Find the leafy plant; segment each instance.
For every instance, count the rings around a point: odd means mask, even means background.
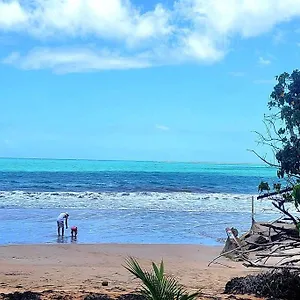
[[[270,191],[270,188],[268,183],[266,182],[261,181],[261,182],[258,187],[258,190],[260,193],[266,191]]]
[[[264,156],[259,155],[256,151],[252,150],[262,161],[277,169],[277,175],[279,182],[274,184],[272,188],[267,182],[261,182],[258,187],[258,191],[261,195],[257,199],[262,199],[266,197],[272,200],[275,207],[284,214],[286,218],[292,221],[300,231],[300,218],[289,211],[285,204],[289,203],[293,203],[297,211],[300,212],[300,118],[300,70],[294,70],[291,74],[285,72],[275,77],[276,83],[270,95],[268,106],[270,113],[264,116],[264,123],[266,127],[266,134],[257,133],[259,137],[259,142],[269,148],[273,154],[273,159],[269,160]]]
[[[293,197],[296,208],[298,208],[300,203],[300,185],[298,184],[293,187],[292,197]]]
[[[126,261],[125,268],[132,274],[137,278],[141,280],[143,284],[141,288],[140,293],[144,296],[146,300],[150,299],[155,300],[191,300],[195,299],[199,296],[200,292],[189,294],[186,290],[173,276],[169,276],[165,274],[163,259],[158,267],[153,261],[152,264],[153,272],[149,272],[142,269],[136,259],[130,256]]]

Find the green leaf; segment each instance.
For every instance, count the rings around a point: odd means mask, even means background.
[[[261,181],[261,182],[258,187],[258,192],[270,191],[270,188],[268,183],[266,182]]]
[[[195,299],[198,297],[199,293],[188,294],[182,285],[172,276],[166,276],[164,273],[164,265],[162,260],[159,267],[152,261],[153,272],[150,273],[142,269],[136,259],[129,257],[125,262],[124,267],[137,278],[141,280],[143,284],[139,292],[144,296],[146,300],[176,300],[174,299],[183,300]]]
[[[163,260],[161,260],[160,267],[160,273],[163,274],[164,274],[164,265]]]
[[[163,275],[158,268],[154,262],[152,262],[152,266],[158,280],[161,281],[163,276]]]
[[[279,183],[274,183],[273,187],[276,192],[279,192],[281,188],[281,184]]]
[[[298,222],[296,226],[296,227],[299,233],[300,231],[300,222]]]
[[[292,195],[294,199],[295,205],[297,208],[300,203],[300,184],[298,184],[294,186],[293,189]]]

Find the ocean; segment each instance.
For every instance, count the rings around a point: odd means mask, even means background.
[[[69,226],[75,225],[79,228],[76,243],[116,243],[195,244],[220,245],[226,237],[225,228],[235,226],[241,233],[249,230],[251,223],[251,198],[257,196],[257,187],[261,180],[276,182],[276,170],[265,165],[159,162],[111,161],[32,159],[9,159],[1,158],[0,163],[0,244],[72,243],[68,229],[64,238],[57,238],[56,219],[60,212],[69,212]],[[270,220],[278,216],[268,200],[255,201],[255,218],[262,221]]]

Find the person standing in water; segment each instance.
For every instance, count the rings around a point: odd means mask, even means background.
[[[68,220],[69,214],[65,212],[66,213],[60,213],[60,214],[57,218],[57,224],[58,236],[60,236],[60,228],[62,229],[62,233],[61,235],[64,236],[64,222],[67,230],[68,228]]]

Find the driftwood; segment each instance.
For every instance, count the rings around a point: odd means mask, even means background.
[[[300,266],[294,266],[278,265],[271,265],[259,264],[255,264],[251,262],[252,263],[243,263],[244,266],[249,267],[263,268],[272,269],[282,269],[299,270],[300,272]]]
[[[298,230],[294,223],[283,222],[278,220],[271,223],[262,223],[254,222],[249,232],[240,237],[237,236],[237,231],[233,228],[226,228],[227,238],[224,248],[220,255],[219,255],[209,263],[209,267],[212,263],[216,263],[219,258],[226,257],[236,261],[242,261],[244,266],[253,268],[282,269],[286,269],[300,271],[300,239]]]
[[[260,297],[264,296],[273,299],[281,299],[296,300],[300,299],[300,235],[299,226],[300,218],[292,215],[285,206],[285,202],[279,197],[274,196],[283,193],[289,192],[293,189],[288,188],[279,192],[265,194],[258,197],[257,199],[270,198],[274,207],[284,215],[274,222],[264,223],[255,222],[253,215],[253,205],[252,208],[252,226],[248,233],[245,234],[238,239],[239,245],[237,246],[235,240],[228,236],[223,252],[226,253],[226,245],[236,246],[236,251],[232,251],[232,255],[234,254],[242,263],[246,268],[256,268],[264,270],[256,275],[251,275],[241,278],[234,278],[226,284],[225,293],[250,294],[254,294]]]
[[[252,226],[249,232],[238,238],[237,230],[233,228],[226,228],[227,238],[224,248],[221,254],[209,263],[209,265],[216,262],[220,257],[224,256],[231,259],[243,261],[243,264],[247,267],[300,270],[300,235],[298,226],[299,218],[296,218],[286,209],[284,201],[276,197],[276,195],[290,192],[293,188],[289,187],[282,190],[261,195],[256,198],[259,199],[268,198],[272,200],[272,205],[283,214],[283,217],[273,222],[266,223],[260,222],[255,222],[253,215],[254,209],[252,197]]]

